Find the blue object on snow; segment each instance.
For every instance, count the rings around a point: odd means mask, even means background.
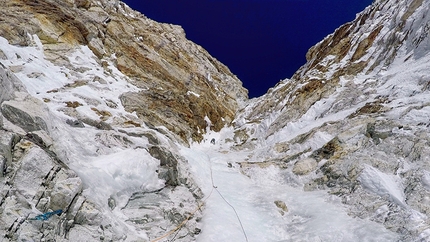
[[[51,217],[56,214],[60,214],[64,211],[60,209],[61,210],[56,210],[52,212],[48,212],[40,215],[38,215],[32,219],[30,220],[39,220],[43,221],[47,220]]]

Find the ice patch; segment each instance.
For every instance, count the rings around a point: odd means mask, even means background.
[[[399,205],[404,207],[406,206],[405,201],[405,197],[400,179],[394,175],[389,175],[381,172],[372,166],[366,165],[366,166],[359,178],[359,180],[364,187],[374,193],[382,197],[388,196],[391,200]]]
[[[200,95],[196,93],[191,91],[187,91],[187,95],[191,95],[189,94],[196,96],[196,97],[200,97]]]

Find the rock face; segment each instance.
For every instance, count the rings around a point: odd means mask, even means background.
[[[205,134],[229,126],[211,146],[223,147],[222,152],[253,151],[244,161],[227,161],[226,169],[240,171],[251,178],[275,166],[280,178],[270,182],[289,181],[306,191],[325,190],[341,199],[352,216],[374,221],[397,233],[402,241],[429,240],[430,156],[428,126],[430,96],[429,45],[430,1],[422,0],[392,1],[375,1],[351,22],[344,25],[309,50],[306,64],[289,80],[282,81],[260,98],[247,100],[247,92],[233,74],[198,45],[186,40],[184,31],[178,26],[156,23],[115,0],[48,0],[38,1],[16,0],[0,0],[0,176],[0,233],[5,241],[151,241],[173,233],[176,241],[194,241],[200,232],[204,194],[194,181],[190,165],[180,151],[192,143],[202,141]],[[271,198],[270,204],[287,220],[294,206]]]
[[[179,225],[199,204],[202,193],[189,176],[186,163],[182,158],[166,148],[168,141],[157,138],[159,136],[172,138],[171,142],[178,141],[173,134],[165,130],[161,133],[137,128],[139,120],[137,116],[130,116],[137,121],[129,122],[133,127],[130,131],[124,123],[108,123],[76,113],[77,106],[67,107],[49,106],[55,102],[36,98],[25,92],[21,80],[14,74],[2,69],[5,74],[1,82],[7,89],[2,90],[0,142],[0,214],[0,230],[4,241],[45,240],[59,241],[140,240],[159,237],[166,233],[165,228],[172,229]],[[121,174],[122,170],[108,164],[101,164],[102,168],[107,166],[117,169],[112,176],[108,174],[106,178],[110,184],[119,184],[115,190],[104,192],[103,188],[106,184],[98,180],[107,175],[96,171],[96,175],[75,167],[76,163],[71,160],[85,163],[101,154],[101,160],[108,159],[108,154],[113,154],[113,159],[118,160],[118,149],[136,153],[136,157],[121,156],[124,162],[119,161],[119,167],[129,164],[131,173],[139,166],[135,174]],[[201,216],[198,211],[178,233],[184,241],[192,240],[198,227],[197,219]],[[98,182],[100,187],[93,187],[102,193],[95,195],[83,188]],[[63,112],[74,114],[83,120],[60,119]],[[76,140],[85,136],[89,142],[96,142],[89,146]],[[56,212],[45,220],[40,218],[41,214]],[[112,214],[121,212],[126,218],[119,220]],[[137,163],[130,163],[129,159],[134,160],[143,155],[143,160]],[[134,226],[143,232],[130,232],[129,226]],[[95,115],[108,115],[107,112],[98,111]],[[128,183],[138,180],[143,184]],[[146,197],[151,197],[151,202],[146,201]],[[144,197],[145,203],[137,198]],[[75,130],[82,130],[81,134]],[[148,183],[158,185],[144,185]]]
[[[123,93],[120,99],[127,112],[135,112],[143,122],[156,126],[164,126],[177,135],[185,142],[189,140],[201,140],[208,124],[204,117],[210,119],[210,129],[217,131],[232,121],[237,110],[247,98],[247,91],[241,86],[241,82],[222,64],[212,57],[201,47],[187,40],[181,27],[168,24],[160,24],[148,19],[119,1],[43,1],[35,2],[19,0],[0,2],[4,6],[1,11],[0,35],[14,45],[28,46],[33,44],[30,36],[37,35],[43,45],[44,53],[53,63],[60,65],[71,65],[62,57],[79,45],[87,45],[96,56],[101,65],[109,58],[121,73],[130,77],[129,82],[138,87],[138,90]],[[104,66],[108,72],[108,67]]]
[[[268,154],[255,154],[255,158],[265,156],[269,159],[279,159],[290,165],[291,172],[299,177],[305,190],[326,189],[342,198],[349,208],[351,215],[374,220],[402,235],[402,241],[428,240],[429,233],[428,206],[429,188],[421,181],[428,178],[428,155],[430,151],[427,145],[429,141],[428,129],[429,77],[428,66],[429,40],[429,1],[410,0],[406,1],[376,1],[357,16],[355,20],[340,27],[333,33],[310,49],[306,55],[308,62],[295,73],[292,78],[283,81],[243,109],[235,120],[236,130],[246,131],[249,136],[242,147],[274,147]],[[385,181],[391,181],[392,187]]]
[[[84,0],[50,1],[0,0],[0,125],[1,131],[0,142],[0,234],[5,235],[3,241],[39,241],[43,240],[60,241],[140,241],[152,240],[177,227],[188,217],[187,222],[176,235],[179,241],[191,241],[197,234],[201,212],[196,210],[203,195],[190,176],[186,160],[178,154],[178,143],[188,146],[190,142],[200,141],[208,130],[218,131],[233,120],[237,110],[247,101],[247,91],[229,69],[211,56],[201,47],[187,40],[181,27],[152,21],[119,1],[114,0],[92,1]],[[59,210],[63,211],[45,220],[33,220],[39,215]],[[105,189],[106,185],[114,189]]]
[[[4,117],[21,128],[27,132],[35,131],[40,130],[48,131],[48,126],[45,120],[49,120],[48,117],[39,116],[48,112],[42,110],[43,106],[43,102],[24,93],[22,96],[24,97],[17,98],[14,100],[6,101],[1,104],[1,111]]]
[[[307,158],[296,162],[294,165],[292,172],[295,174],[300,175],[305,175],[311,172],[316,169],[317,165],[317,161],[315,159],[309,158]]]
[[[45,124],[42,118],[36,119],[28,117],[35,112],[39,115],[44,115],[43,109],[38,100],[30,105],[33,109],[23,108],[19,111],[12,111],[5,106],[9,101],[4,101],[2,107],[2,114],[6,114],[9,123],[3,126],[0,135],[1,178],[2,182],[0,201],[1,216],[0,221],[0,229],[7,241],[38,240],[44,239],[53,240],[58,236],[64,236],[71,227],[67,222],[71,217],[67,218],[64,214],[57,216],[45,224],[44,234],[40,233],[42,223],[30,218],[37,216],[34,211],[45,212],[55,210],[68,210],[72,212],[71,206],[81,199],[82,185],[81,179],[52,153],[48,149],[51,143],[43,133],[45,131],[40,131],[33,134],[29,132],[27,136],[17,133],[4,130],[8,129],[15,130],[11,126],[23,124],[23,128],[41,129],[40,124]],[[20,87],[15,78],[10,79],[4,78],[1,83],[9,83],[11,87]],[[10,88],[10,92],[21,90],[18,88]],[[47,125],[41,125],[46,129]],[[17,114],[21,117],[12,116]],[[8,95],[11,97],[16,95]]]

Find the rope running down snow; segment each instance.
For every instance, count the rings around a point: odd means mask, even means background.
[[[236,210],[224,197],[218,189],[217,186],[214,185],[213,174],[212,167],[212,163],[210,160],[210,172],[212,185],[212,189],[211,194],[214,188],[220,196],[226,203],[227,204],[232,208],[238,220],[245,238],[246,242],[248,242],[248,238],[243,226],[243,225],[239,216]]]
[[[160,240],[169,236],[176,232],[180,232],[179,231],[189,220],[203,205],[209,197],[210,197],[215,189],[220,196],[233,210],[238,220],[245,238],[246,242],[248,242],[248,238],[240,218],[236,210],[224,197],[218,189],[214,184],[212,167],[212,163],[211,161],[209,162],[210,166],[210,171],[212,187],[210,193],[194,211],[180,224],[175,228],[168,233],[162,236],[151,241],[152,242],[160,241]],[[175,241],[174,240],[177,234],[175,234],[171,241]]]

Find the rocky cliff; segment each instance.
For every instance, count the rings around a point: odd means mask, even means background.
[[[250,240],[333,241],[360,241],[364,238],[407,241],[425,241],[429,239],[430,186],[429,111],[429,17],[430,0],[377,1],[309,50],[306,63],[289,79],[282,81],[261,97],[249,100],[241,83],[230,71],[199,46],[187,40],[180,26],[156,23],[117,0],[76,0],[58,1],[0,0],[0,140],[0,232],[3,241],[155,241],[160,238],[181,241],[207,240],[220,241],[224,234],[230,241],[238,227],[230,226],[235,219],[216,220],[228,210],[222,204],[242,209],[243,231],[255,235]],[[321,232],[321,228],[303,232],[303,226],[314,218],[330,225],[326,215],[303,214],[303,205],[294,203],[294,197],[303,197],[300,203],[313,199],[327,205],[327,210],[357,227],[356,232],[330,227],[333,231]],[[339,199],[347,212],[344,217],[329,201]],[[215,188],[220,195],[230,192],[229,200],[214,200]],[[330,194],[322,200],[319,191]],[[262,218],[256,229],[250,229]]]
[[[207,124],[206,117],[210,120],[212,129],[218,131],[233,119],[236,111],[247,98],[247,91],[241,86],[241,82],[230,72],[228,68],[209,55],[204,49],[186,39],[183,29],[179,26],[156,23],[118,1],[33,1],[2,1],[0,36],[8,40],[10,45],[29,46],[34,45],[33,36],[37,36],[41,43],[46,59],[57,65],[72,69],[71,61],[64,58],[79,46],[86,46],[92,51],[99,66],[109,73],[109,63],[128,78],[129,83],[138,88],[135,92],[124,92],[120,99],[127,112],[135,112],[142,121],[155,126],[164,126],[180,137],[185,143],[191,140],[200,141]],[[92,80],[81,80],[77,77],[68,77],[81,85],[85,85],[92,81],[103,82],[100,76],[94,76]],[[85,73],[85,67],[75,71],[81,74]]]
[[[201,141],[208,130],[218,131],[233,120],[235,114],[247,98],[247,91],[229,69],[207,53],[203,48],[187,40],[181,27],[152,21],[119,1],[48,1],[0,1],[0,70],[1,134],[0,165],[1,169],[0,226],[3,241],[86,241],[101,240],[116,241],[123,240],[132,241],[153,239],[178,225],[198,206],[202,194],[189,175],[186,160],[175,152],[177,144],[188,146],[190,142]],[[200,218],[197,214],[187,222],[187,229],[178,234],[183,241],[189,241],[199,232],[195,222]],[[43,221],[39,215],[59,210],[63,211]]]
[[[264,160],[287,168],[287,174],[295,174],[296,182],[309,191],[323,189],[342,198],[344,204],[348,205],[350,215],[373,220],[402,235],[400,241],[428,241],[429,232],[430,190],[428,185],[429,173],[429,122],[428,115],[430,74],[428,70],[429,52],[429,1],[412,0],[408,1],[376,1],[357,16],[355,20],[341,26],[333,33],[311,48],[306,55],[308,61],[292,77],[281,82],[261,97],[253,101],[241,111],[235,121],[237,133],[245,137],[238,149],[250,148],[258,150],[252,160]]]

